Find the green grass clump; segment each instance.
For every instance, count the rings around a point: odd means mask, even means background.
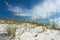
[[[8,35],[15,36],[16,28],[16,27],[12,25],[8,25],[6,29],[6,30],[8,34]]]
[[[56,29],[57,25],[53,23],[52,25],[52,29]]]
[[[55,23],[53,18],[53,21],[51,27],[52,25],[52,29],[57,29],[57,25]]]

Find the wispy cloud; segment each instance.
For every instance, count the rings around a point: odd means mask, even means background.
[[[9,8],[13,7],[6,1],[5,2],[6,6],[8,6]]]
[[[56,13],[56,12],[60,12],[60,0],[44,0],[42,4],[40,3],[36,5],[30,9],[24,9],[20,7],[14,6],[10,7],[9,10],[13,12],[15,12],[14,15],[21,16],[31,16],[33,20],[34,19],[35,19],[39,18],[37,19],[42,18],[47,18],[47,15],[49,17],[50,16]],[[6,2],[5,2],[8,7],[10,5]]]

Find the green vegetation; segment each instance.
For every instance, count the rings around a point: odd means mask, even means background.
[[[58,29],[56,27],[58,26],[54,23],[54,19],[53,21],[52,25],[52,29]]]
[[[50,24],[49,19],[48,20],[47,18],[45,22],[47,23],[38,22],[31,20],[33,21],[28,21],[24,20],[26,21],[22,20],[18,20],[14,19],[14,18],[10,20],[7,18],[5,20],[6,25],[7,24],[21,24],[25,23],[30,23],[37,26],[34,27],[40,26],[44,26],[42,27],[44,31],[46,29],[44,28],[48,28],[48,26],[51,26],[52,29],[56,29],[56,25],[57,26],[54,22],[54,20],[52,24]],[[24,25],[28,27],[27,24]]]
[[[12,25],[8,25],[6,29],[7,33],[12,36],[15,36],[16,28],[16,27]]]

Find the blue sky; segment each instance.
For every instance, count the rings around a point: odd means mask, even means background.
[[[43,2],[41,1],[43,0],[0,0],[0,17],[2,18],[6,18],[6,17],[10,18],[14,16],[15,17],[17,16],[13,14],[15,13],[9,10],[10,6],[9,8],[8,5],[11,6],[9,5],[13,6],[11,8],[19,7],[23,9],[23,10],[27,9],[31,9],[32,7],[38,3],[39,3],[39,1]],[[20,16],[19,15],[19,17],[20,17]]]
[[[54,19],[55,22],[59,21],[59,23],[60,23],[59,19],[60,21],[60,0],[0,0],[0,18],[7,18],[5,17],[10,18],[22,19],[26,19],[31,20],[31,19],[35,20],[39,20],[43,19],[41,20],[48,18],[49,18],[50,22],[51,21]]]

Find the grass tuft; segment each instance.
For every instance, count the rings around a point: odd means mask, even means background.
[[[12,25],[8,25],[6,29],[7,33],[12,36],[15,36],[16,28],[16,27]]]

